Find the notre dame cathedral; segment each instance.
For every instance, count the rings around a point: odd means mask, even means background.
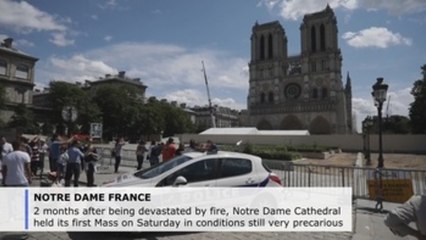
[[[255,126],[259,129],[266,130],[308,130],[312,134],[349,134],[352,130],[352,99],[351,81],[348,73],[345,87],[342,82],[342,56],[338,44],[338,33],[336,17],[332,9],[328,6],[322,11],[305,15],[300,27],[301,37],[301,55],[287,56],[287,39],[285,31],[278,21],[262,24],[257,23],[252,27],[251,44],[251,60],[249,64],[250,77],[249,82],[248,109],[250,125]]]

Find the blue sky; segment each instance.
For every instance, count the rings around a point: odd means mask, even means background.
[[[426,0],[167,0],[77,0],[72,2],[64,0],[45,0],[23,1],[0,0],[0,38],[12,37],[16,48],[39,58],[36,67],[36,83],[39,88],[46,86],[50,80],[78,81],[93,80],[106,74],[114,74],[123,69],[129,77],[138,77],[148,86],[147,95],[195,105],[208,104],[200,62],[205,61],[213,103],[238,109],[245,109],[248,90],[248,63],[250,59],[250,41],[251,29],[256,20],[260,23],[278,20],[284,26],[288,40],[289,55],[300,54],[300,25],[304,14],[324,9],[327,3],[333,8],[337,17],[339,33],[339,43],[343,57],[342,73],[345,81],[346,71],[350,71],[353,87],[353,109],[359,122],[367,115],[376,113],[370,93],[372,85],[377,77],[383,77],[390,86],[391,103],[389,107],[391,114],[407,115],[409,105],[413,99],[410,92],[413,82],[420,77],[420,66],[426,63]]]

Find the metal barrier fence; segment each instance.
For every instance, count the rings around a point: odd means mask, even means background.
[[[316,165],[310,164],[308,165],[289,162],[273,161],[265,161],[265,164],[282,179],[284,186],[289,187],[352,187],[353,196],[357,198],[369,198],[369,194],[367,180],[373,179],[377,169],[370,168]],[[399,179],[403,178],[412,180],[413,190],[414,194],[426,194],[426,170],[412,170],[390,169],[382,169],[382,179]],[[114,166],[115,159],[111,155],[111,148],[98,148],[98,151],[102,157],[98,164],[100,170]],[[137,167],[136,155],[134,150],[122,149],[121,166]]]
[[[98,163],[98,167],[100,170],[105,169],[109,169],[109,167],[114,166],[115,160],[111,153],[112,152],[112,148],[97,148],[97,150],[101,157],[101,159]],[[132,150],[122,149],[121,163],[119,164],[122,166],[132,167],[136,167],[137,166],[136,155],[135,150]],[[145,158],[146,160],[146,155]]]
[[[267,164],[275,173],[279,175],[283,182],[284,186],[289,187],[352,187],[353,196],[357,198],[368,198],[369,194],[367,180],[375,180],[376,169],[359,167],[344,167],[317,165],[310,165],[286,163],[287,164]],[[383,180],[388,179],[411,179],[414,194],[426,194],[426,170],[412,170],[390,169],[382,169],[381,173]]]

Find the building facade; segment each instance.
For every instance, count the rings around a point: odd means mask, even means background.
[[[14,114],[14,109],[20,104],[24,104],[30,106],[32,103],[32,92],[34,85],[34,67],[38,59],[25,53],[24,53],[13,47],[13,38],[8,38],[3,40],[0,46],[0,85],[4,88],[5,98],[5,102],[3,107],[0,111],[0,117],[3,122],[7,123]]]
[[[261,24],[256,23],[252,28],[251,43],[251,60],[249,64],[249,71],[248,118],[249,124],[263,130],[288,130],[307,129],[312,134],[350,134],[352,128],[351,81],[348,73],[346,85],[342,84],[342,57],[338,42],[338,33],[336,17],[332,9],[328,6],[322,11],[306,15],[300,27],[301,39],[301,54],[294,56],[288,56],[286,32],[278,21]]]
[[[213,112],[215,124],[217,128],[225,128],[236,127],[240,126],[239,121],[239,111],[235,110],[225,107],[217,106],[213,106]],[[204,130],[212,127],[212,118],[210,108],[209,106],[196,106],[190,109],[195,113],[195,124],[199,130]]]

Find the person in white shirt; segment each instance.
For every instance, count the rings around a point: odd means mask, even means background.
[[[6,155],[3,160],[2,165],[2,171],[3,177],[2,181],[3,185],[16,187],[21,186],[29,186],[31,183],[31,173],[30,164],[31,160],[29,154],[25,150],[25,145],[20,142],[14,142],[13,145],[14,151]]]

